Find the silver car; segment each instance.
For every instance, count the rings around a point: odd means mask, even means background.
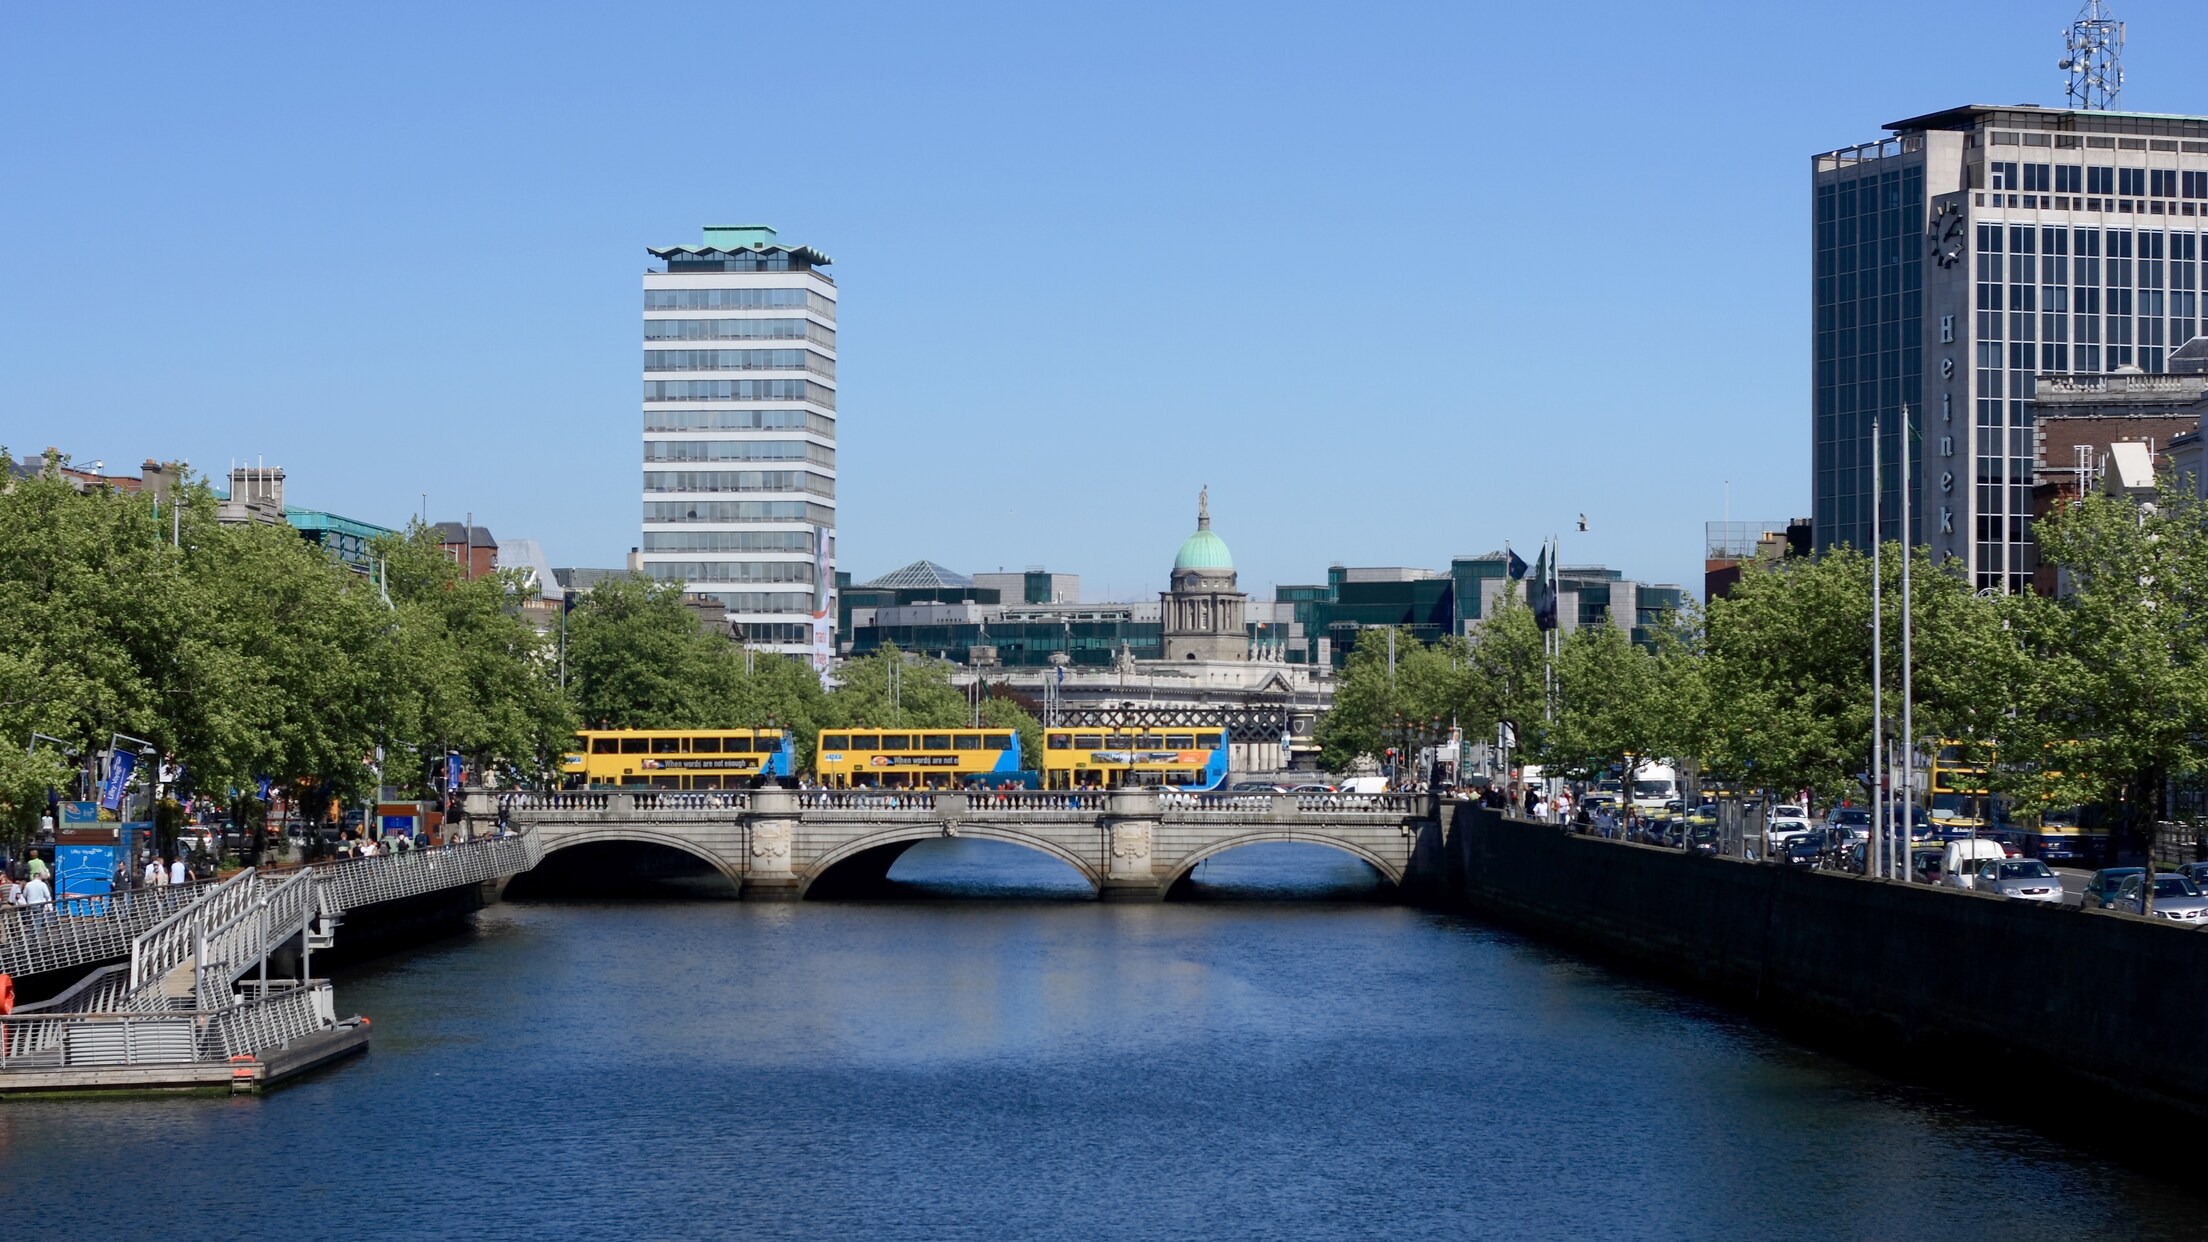
[[[1987,860],[1977,870],[1973,887],[1976,891],[2018,900],[2059,904],[2064,896],[2060,878],[2040,860],[2033,858]]]
[[[2190,927],[2208,926],[2208,899],[2190,879],[2176,873],[2162,873],[2154,876],[2152,916]],[[2142,913],[2141,894],[2144,874],[2126,878],[2110,908],[2134,914]]]

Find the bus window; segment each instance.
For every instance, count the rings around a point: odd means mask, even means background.
[[[1143,747],[1149,749],[1161,748],[1165,743],[1160,735],[1146,734],[1140,738],[1139,744]]]
[[[983,747],[987,749],[996,750],[1008,749],[1011,745],[1011,735],[1007,733],[988,733],[983,740]]]
[[[689,753],[696,754],[716,754],[721,752],[721,739],[717,736],[696,736],[689,739]]]
[[[820,749],[834,751],[841,751],[849,748],[849,735],[823,734],[819,742]]]
[[[1074,748],[1080,750],[1095,750],[1104,748],[1105,740],[1102,735],[1077,735],[1074,740]]]
[[[682,738],[676,737],[650,738],[650,753],[657,754],[679,754],[682,750]]]
[[[620,784],[624,786],[643,786],[649,783],[642,775],[626,774],[621,779]]]
[[[979,734],[964,733],[956,735],[952,740],[956,750],[978,750],[982,748],[982,738]]]
[[[1135,735],[1113,734],[1106,739],[1108,746],[1113,749],[1128,749],[1138,744]]]
[[[907,751],[912,749],[911,739],[910,735],[896,734],[884,734],[879,749],[885,751]]]
[[[626,754],[640,754],[647,753],[647,739],[630,737],[620,739],[621,753]]]
[[[593,738],[591,744],[591,754],[619,754],[619,739],[608,737]]]
[[[880,736],[869,734],[853,734],[850,739],[850,749],[860,751],[870,751],[882,749]]]
[[[1190,750],[1198,748],[1195,735],[1168,735],[1165,740],[1165,748],[1176,750]]]
[[[1073,740],[1071,734],[1053,733],[1046,736],[1046,748],[1052,750],[1067,750],[1073,748]]]
[[[922,736],[922,748],[930,751],[947,750],[953,749],[953,739],[950,735],[939,733],[933,733]]]

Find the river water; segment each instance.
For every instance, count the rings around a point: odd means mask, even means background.
[[[1207,863],[1192,901],[1146,906],[1096,904],[1070,869],[1012,846],[930,842],[898,863],[904,900],[786,905],[709,902],[514,902],[483,911],[473,932],[339,974],[339,1006],[375,1019],[369,1055],[265,1097],[0,1103],[0,1237],[692,1237],[1091,1238],[1095,1237],[2184,1238],[2208,1234],[2208,1203],[2050,1140],[1807,1051],[1716,1009],[1468,920],[1375,902],[1365,866],[1318,846],[1256,846]]]

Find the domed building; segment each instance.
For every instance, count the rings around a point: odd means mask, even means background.
[[[1227,544],[1211,530],[1207,488],[1200,492],[1197,530],[1184,541],[1174,561],[1167,592],[1161,593],[1161,656],[1166,662],[1193,661],[1214,662],[1243,661],[1249,658],[1250,644],[1245,621],[1247,596],[1237,590],[1237,576]]]

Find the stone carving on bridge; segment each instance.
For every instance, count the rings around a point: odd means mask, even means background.
[[[755,825],[752,832],[751,851],[754,858],[765,859],[787,859],[790,850],[791,834],[790,826],[785,822],[768,821]]]
[[[1117,824],[1112,830],[1112,853],[1115,859],[1143,858],[1147,860],[1151,850],[1151,829],[1149,825],[1137,823]]]

